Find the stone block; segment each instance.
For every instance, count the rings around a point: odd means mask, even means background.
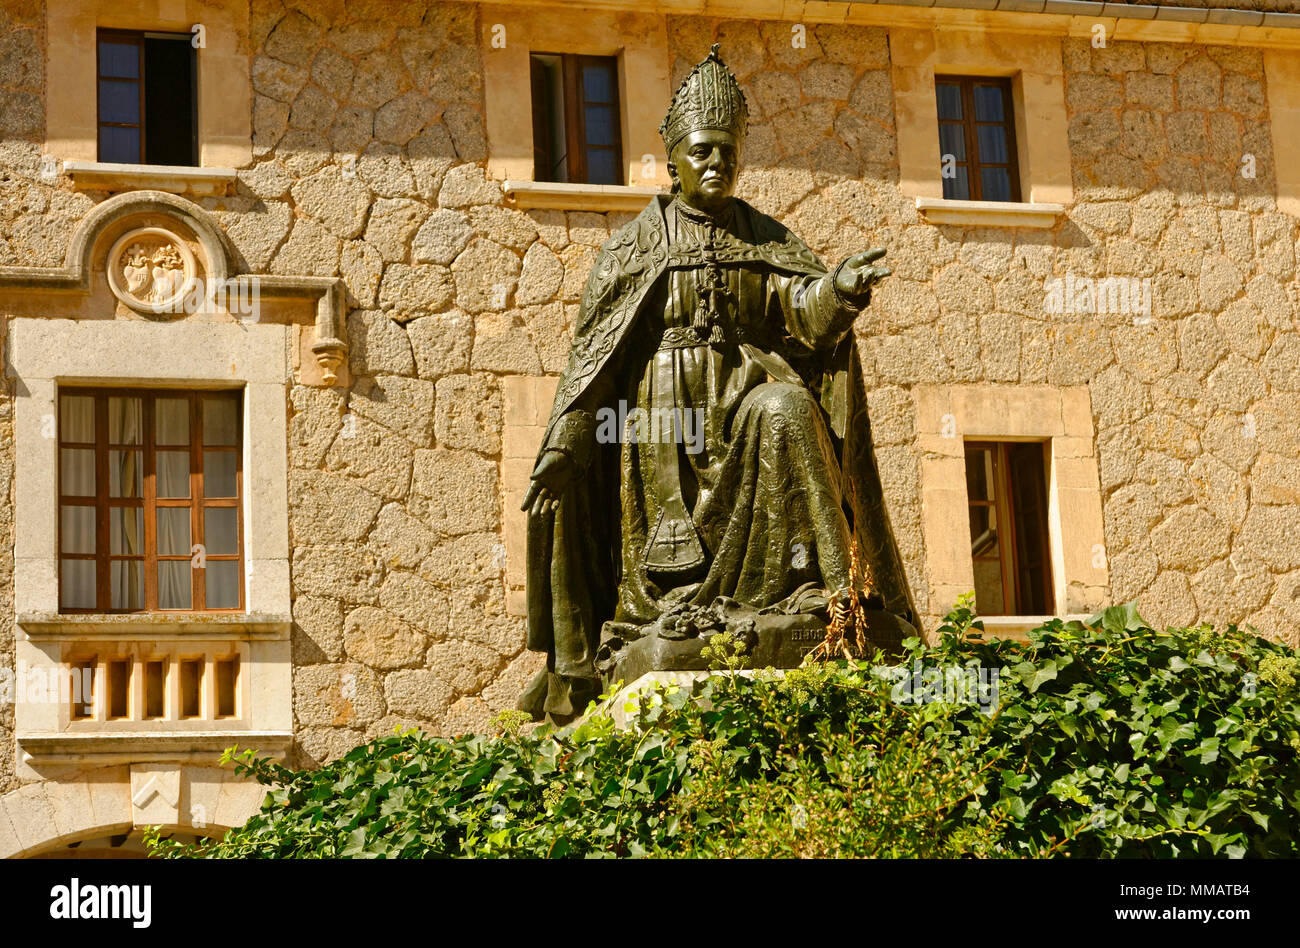
[[[464,448],[492,455],[499,454],[501,447],[501,397],[499,387],[493,377],[483,374],[446,376],[437,381],[437,413],[435,423],[435,433],[440,444],[452,448]]]
[[[425,637],[411,626],[382,609],[363,605],[349,613],[345,625],[344,641],[348,657],[375,669],[389,669],[418,665],[423,657],[426,643]]]
[[[454,689],[433,672],[425,670],[402,670],[391,673],[386,679],[384,687],[387,702],[392,711],[431,721],[438,721],[442,719],[455,696]]]
[[[258,811],[268,788],[251,780],[237,778],[232,776],[222,783],[213,821],[216,826],[225,827],[236,827],[241,826]]]
[[[57,838],[58,830],[54,820],[53,810],[47,798],[44,783],[33,783],[24,786],[0,797],[0,822],[6,817],[21,845],[21,850],[35,850]]]
[[[178,765],[171,763],[142,763],[131,765],[130,778],[133,823],[138,826],[156,825],[177,826],[182,822],[179,809],[181,799],[180,770]]]

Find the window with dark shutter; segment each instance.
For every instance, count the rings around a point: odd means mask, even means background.
[[[98,160],[113,163],[198,166],[197,129],[197,59],[190,35],[99,29],[97,38],[98,84]]]
[[[534,147],[534,180],[541,181],[604,184],[624,184],[617,58],[566,54],[533,53],[530,60]]]
[[[943,194],[946,199],[1020,202],[1021,196],[1011,81],[1007,78],[936,76],[936,88]]]
[[[967,442],[965,446],[966,477],[977,612],[983,615],[1050,615],[1055,613],[1048,534],[1047,459],[1045,443],[1036,442]]]

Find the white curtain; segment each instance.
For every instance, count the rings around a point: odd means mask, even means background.
[[[204,510],[205,526],[204,531],[205,541],[209,556],[238,553],[238,540],[237,509],[233,507],[209,507]],[[234,608],[238,606],[239,597],[238,584],[238,562],[229,560],[214,560],[209,558],[207,562],[206,579],[206,607],[211,608]]]
[[[158,560],[158,608],[163,609],[185,609],[191,607],[191,568],[189,560]],[[156,517],[158,553],[162,555],[188,555],[191,549],[190,528],[190,511],[188,507],[157,507]],[[161,398],[155,402],[155,440],[158,445],[184,446],[189,444],[189,401],[185,399]],[[190,497],[188,452],[161,451],[157,453],[158,481],[158,496],[163,497]]]
[[[139,398],[110,397],[108,401],[110,442],[142,446],[142,404]],[[111,607],[117,609],[143,609],[143,561],[115,561],[111,577]],[[123,449],[110,452],[112,492],[116,497],[135,498],[141,497],[142,465],[142,450]],[[142,518],[135,507],[121,507],[118,516],[109,519],[114,529],[109,551],[119,555],[144,556]]]
[[[160,609],[182,609],[191,607],[191,562],[187,560],[158,560],[158,604]],[[176,554],[188,554],[191,547],[189,524],[190,511],[188,507],[158,507],[157,514],[158,552],[163,555]]]

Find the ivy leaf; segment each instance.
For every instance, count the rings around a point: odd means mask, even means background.
[[[352,831],[348,836],[344,847],[340,854],[342,857],[355,857],[364,853],[366,844],[366,828],[361,826]]]
[[[1119,636],[1150,627],[1138,614],[1135,601],[1131,601],[1122,605],[1112,606],[1105,609],[1100,613],[1087,620],[1086,625],[1092,627],[1099,625],[1108,632]]]
[[[1026,682],[1026,687],[1030,693],[1036,693],[1040,686],[1048,681],[1056,679],[1058,675],[1056,660],[1048,659],[1035,669],[1033,673]]]

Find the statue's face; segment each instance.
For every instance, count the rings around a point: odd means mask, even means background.
[[[681,198],[690,206],[709,213],[715,213],[724,209],[733,192],[739,167],[739,144],[734,134],[723,130],[705,129],[689,133],[674,147],[670,162],[680,184]]]

